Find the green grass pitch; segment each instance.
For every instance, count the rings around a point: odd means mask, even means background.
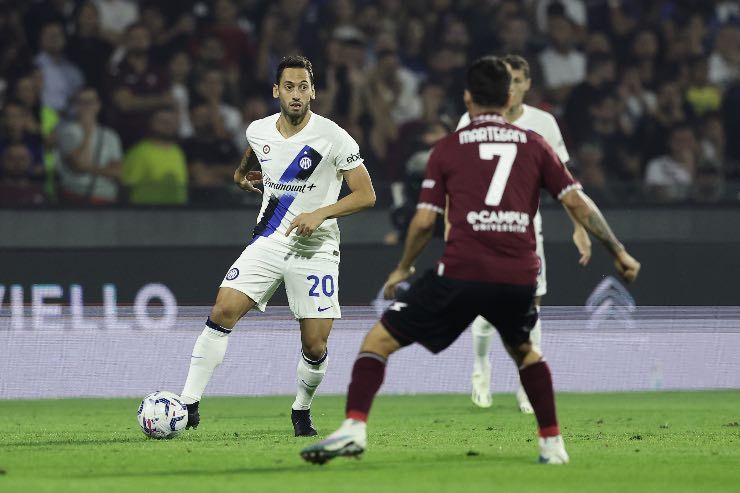
[[[361,460],[338,458],[323,467],[303,463],[297,452],[312,440],[293,438],[289,415],[290,397],[244,398],[206,398],[201,405],[202,427],[171,440],[147,440],[136,424],[137,399],[83,399],[32,401],[0,401],[0,492],[67,491],[81,492],[198,491],[206,493],[237,492],[426,492],[639,492],[740,492],[740,391],[589,394],[559,394],[558,403],[561,427],[572,462],[566,466],[538,465],[534,418],[517,413],[512,395],[495,395],[492,409],[476,409],[465,395],[379,396],[369,423],[369,449]],[[341,421],[344,397],[320,395],[314,403],[314,419],[321,432],[331,433]]]

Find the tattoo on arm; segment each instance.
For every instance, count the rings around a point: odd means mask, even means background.
[[[250,169],[249,166],[250,159],[253,153],[251,147],[247,147],[241,159],[238,169],[239,173],[245,176]]]
[[[599,209],[594,206],[590,210],[590,212],[584,225],[593,235],[599,239],[612,254],[616,254],[624,249],[623,245],[619,242],[603,216],[600,212]]]

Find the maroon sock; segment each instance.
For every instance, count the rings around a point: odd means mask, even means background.
[[[374,353],[364,352],[359,354],[353,366],[351,382],[348,389],[348,393],[346,405],[346,418],[363,421],[367,421],[370,409],[375,396],[382,384],[384,377],[386,363],[386,359],[381,356]]]
[[[526,367],[519,371],[521,383],[532,405],[539,427],[539,433],[541,437],[549,437],[559,435],[560,433],[557,421],[553,386],[552,381],[551,373],[547,364],[544,359],[534,364]]]

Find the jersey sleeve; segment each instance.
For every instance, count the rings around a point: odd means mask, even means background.
[[[563,196],[572,190],[577,190],[582,188],[581,184],[575,179],[551,147],[544,142],[541,142],[541,158],[542,186],[547,189],[552,196],[558,200],[561,200]]]
[[[350,170],[364,164],[364,161],[360,153],[359,145],[351,135],[343,129],[339,128],[339,133],[334,159],[335,165],[338,171],[345,171]]]
[[[465,112],[461,117],[457,125],[456,130],[460,130],[460,129],[469,125],[470,125],[471,121],[471,120],[470,116],[468,112]]]
[[[567,164],[570,160],[570,157],[560,130],[556,120],[551,114],[550,117],[550,122],[548,134],[545,139],[555,152],[558,157],[563,164]]]
[[[417,208],[429,208],[441,214],[445,211],[447,193],[444,180],[442,154],[438,146],[435,146],[430,155],[427,165],[425,177],[422,183],[419,199],[417,204]]]

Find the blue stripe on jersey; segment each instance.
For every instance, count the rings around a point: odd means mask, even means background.
[[[296,198],[296,194],[286,193],[279,197],[274,195],[269,198],[268,204],[261,220],[254,228],[252,240],[250,244],[256,240],[260,236],[267,237],[274,233],[279,226],[282,220],[286,214],[290,206]]]
[[[250,243],[255,241],[258,236],[267,237],[274,233],[287,213],[290,206],[297,197],[297,193],[291,192],[283,192],[281,196],[272,195],[269,200],[261,221],[254,227],[252,240]],[[294,180],[305,181],[309,178],[320,162],[323,156],[311,147],[306,145],[301,150],[286,169],[280,178],[280,183],[289,183]]]
[[[286,169],[280,179],[280,183],[288,183],[294,180],[306,181],[311,175],[321,161],[323,156],[311,147],[306,144]]]

